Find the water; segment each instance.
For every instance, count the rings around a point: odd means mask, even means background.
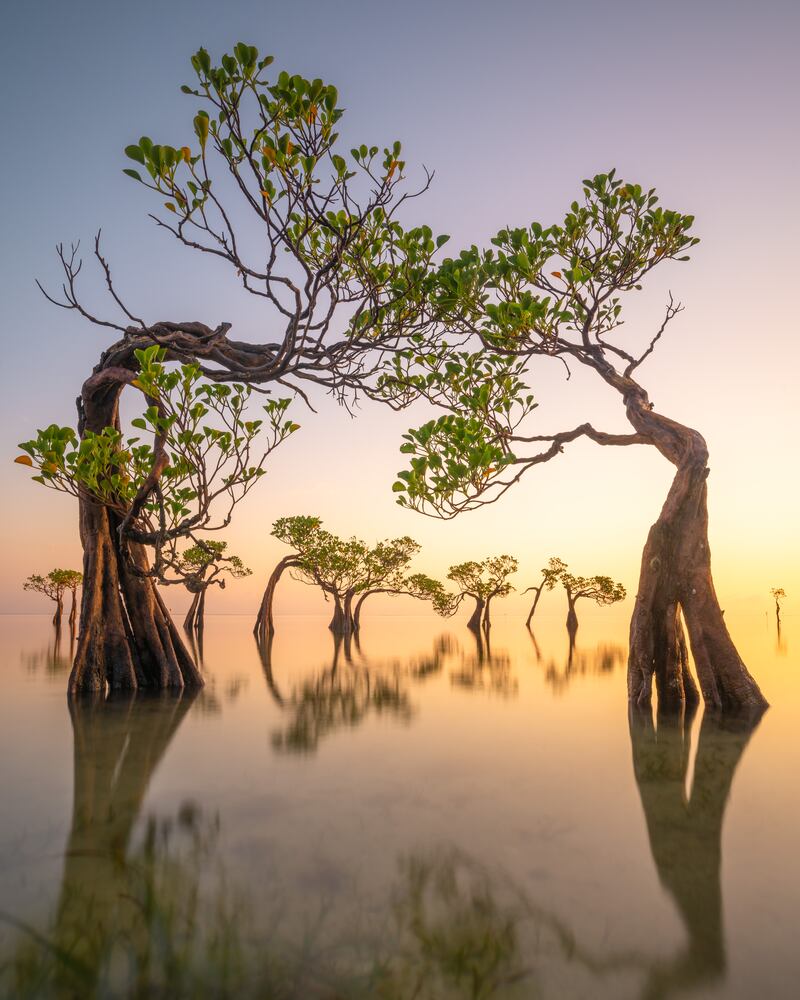
[[[560,620],[542,618],[534,640],[518,621],[498,617],[487,649],[459,624],[430,618],[368,618],[359,644],[333,641],[322,618],[283,617],[270,651],[256,648],[248,618],[209,617],[202,654],[209,685],[198,696],[66,701],[70,637],[57,646],[47,617],[0,617],[3,692],[0,713],[0,996],[189,996],[456,998],[796,997],[800,816],[796,793],[800,761],[800,689],[794,620],[789,619],[778,642],[773,622],[757,616],[730,621],[741,650],[773,706],[755,729],[696,716],[682,725],[628,716],[625,694],[625,619],[613,609],[584,615],[572,659]]]

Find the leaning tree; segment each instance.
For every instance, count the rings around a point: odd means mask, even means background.
[[[184,620],[184,628],[188,631],[202,631],[204,624],[205,598],[207,589],[215,584],[224,590],[226,583],[226,575],[233,579],[240,579],[250,575],[252,571],[246,567],[239,556],[226,554],[227,546],[226,542],[205,539],[183,551],[180,557],[180,567],[183,573],[185,585],[193,597],[190,607]]]
[[[459,604],[466,596],[475,601],[475,606],[467,626],[474,630],[482,627],[486,629],[490,628],[490,605],[493,598],[506,596],[514,589],[507,578],[518,570],[518,561],[508,554],[495,557],[489,557],[481,561],[467,561],[450,567],[447,578],[456,584],[458,591],[455,599]]]
[[[75,623],[76,593],[82,581],[82,573],[73,570],[54,569],[45,576],[37,574],[29,576],[23,584],[23,590],[40,593],[56,603],[56,608],[52,623],[59,629],[62,621],[64,596],[68,589],[72,594],[72,601],[69,619],[70,627],[73,628]]]
[[[184,379],[187,365],[210,388],[191,406],[208,405],[215,386],[228,392],[228,406],[251,386],[267,392],[284,389],[307,400],[306,387],[319,386],[349,404],[385,354],[426,330],[431,258],[447,237],[434,238],[428,226],[405,229],[397,217],[406,202],[429,187],[430,173],[415,191],[404,186],[405,165],[399,142],[385,148],[357,144],[346,156],[338,153],[341,110],[335,86],[283,72],[268,80],[271,57],[260,58],[256,48],[240,43],[215,66],[204,48],[191,58],[197,82],[181,89],[202,104],[192,119],[192,146],[183,135],[176,145],[155,143],[146,135],[125,150],[134,165],[125,171],[159,203],[155,223],[187,248],[225,266],[262,307],[273,332],[259,343],[230,339],[228,322],[147,321],[123,300],[97,237],[93,248],[100,276],[120,319],[100,317],[79,291],[79,248],[58,246],[63,274],[62,292],[49,300],[118,335],[80,390],[76,464],[86,459],[99,489],[75,478],[84,548],[84,581],[80,639],[69,690],[197,685],[203,683],[156,587],[169,563],[160,553],[199,531],[225,526],[228,513],[213,521],[209,494],[180,479],[207,480],[213,473],[195,453],[206,439],[177,441],[180,467],[168,484],[172,464],[160,402],[165,384],[142,383],[142,368],[153,361],[145,352],[155,350],[168,378]],[[140,459],[120,434],[120,397],[128,386],[144,392],[149,406],[145,421],[153,442]],[[65,474],[64,451],[74,444],[69,429],[41,433],[21,462],[35,465],[40,482]],[[236,449],[243,443],[223,436],[215,445]],[[247,483],[240,475],[236,488],[242,491]]]
[[[561,573],[566,567],[564,563],[556,557],[551,557],[547,566],[542,569],[542,575],[539,584],[527,588],[522,594],[534,591],[534,597],[526,622],[526,627],[530,630],[530,624],[535,614],[540,599],[542,594],[545,589],[552,591],[559,579]]]
[[[613,171],[584,181],[581,201],[574,201],[561,224],[500,230],[487,251],[473,247],[443,262],[438,272],[438,304],[441,320],[439,347],[408,350],[394,358],[377,389],[398,408],[422,396],[445,410],[445,414],[408,434],[401,450],[411,454],[411,465],[394,484],[401,504],[446,518],[498,499],[529,470],[558,456],[570,442],[583,438],[605,446],[645,445],[657,449],[676,469],[675,479],[645,545],[630,632],[628,689],[631,702],[649,704],[654,675],[661,707],[674,709],[699,698],[685,655],[684,622],[687,631],[703,696],[709,708],[762,711],[767,704],[729,635],[712,581],[708,535],[706,443],[700,433],[656,411],[638,375],[682,306],[670,297],[660,325],[636,348],[633,337],[619,338],[623,295],[639,289],[650,272],[667,261],[688,259],[687,251],[699,241],[690,233],[694,217],[660,207],[655,191],[619,180]],[[519,426],[536,405],[529,389],[528,363],[547,357],[566,367],[580,366],[607,386],[621,402],[633,433],[604,433],[588,423],[549,434],[528,434]],[[478,341],[480,351],[458,350]]]

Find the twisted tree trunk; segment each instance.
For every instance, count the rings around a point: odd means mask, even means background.
[[[473,630],[478,630],[482,624],[485,602],[483,598],[472,595],[467,596],[472,596],[476,603],[475,608],[467,624],[467,627]]]
[[[652,411],[645,391],[630,379],[620,380],[624,388],[628,420],[678,469],[657,522],[651,527],[642,557],[639,586],[630,627],[628,687],[630,701],[639,706],[649,706],[654,675],[661,710],[677,710],[698,701],[697,689],[689,669],[685,624],[702,694],[708,708],[734,711],[745,709],[761,713],[768,704],[743,662],[729,634],[713,584],[710,561],[707,502],[708,450],[701,434]]]
[[[526,622],[526,627],[530,629],[530,624],[534,615],[542,593],[544,588],[544,584],[537,587],[532,587],[528,590],[533,590],[535,594]]]
[[[571,593],[567,590],[568,609],[568,613],[566,621],[566,626],[567,630],[573,637],[577,631],[578,627],[578,620],[576,612],[577,597],[573,597]]]
[[[69,684],[70,693],[116,689],[201,687],[203,679],[170,616],[152,579],[142,575],[149,568],[145,547],[133,542],[122,543],[119,535],[120,517],[113,511],[82,495],[80,502],[80,530],[84,553],[80,635]],[[133,378],[132,373],[120,368],[104,368],[100,366],[84,385],[79,406],[81,435],[88,431],[99,433],[107,426],[118,426],[118,402],[122,387]]]
[[[253,632],[259,642],[263,642],[274,633],[274,627],[273,608],[275,592],[281,577],[286,570],[300,565],[297,555],[293,553],[282,558],[278,563],[270,576],[263,595]]]

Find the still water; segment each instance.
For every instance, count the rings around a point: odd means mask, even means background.
[[[430,618],[369,617],[358,643],[334,642],[321,617],[282,617],[270,649],[257,649],[248,618],[209,616],[202,652],[208,687],[196,696],[66,701],[70,636],[57,645],[47,617],[0,617],[0,996],[23,997],[529,998],[790,997],[799,996],[800,828],[800,622],[789,618],[779,639],[774,622],[756,615],[730,621],[740,648],[773,706],[756,728],[696,716],[681,724],[628,716],[625,693],[626,621],[613,610],[584,615],[572,655],[560,620],[543,618],[533,638],[517,620],[498,618],[487,647],[459,624]]]

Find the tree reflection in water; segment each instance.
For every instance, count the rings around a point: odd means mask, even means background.
[[[420,682],[441,670],[444,659],[453,651],[453,643],[449,636],[439,636],[430,655],[414,659],[380,664],[372,663],[363,653],[359,642],[349,635],[333,634],[332,662],[285,694],[274,677],[271,636],[262,641],[256,640],[265,680],[275,703],[287,715],[287,722],[272,733],[272,745],[279,752],[314,753],[323,738],[341,729],[357,727],[371,715],[387,714],[403,722],[410,721],[414,712],[408,689],[409,682]]]
[[[180,806],[174,819],[140,819],[147,786],[196,697],[163,695],[81,699],[70,702],[74,744],[74,801],[61,884],[51,926],[41,929],[14,922],[20,931],[11,954],[0,956],[0,995],[22,998],[166,997],[275,998],[415,1000],[517,1000],[539,996],[605,996],[635,995],[654,1000],[724,983],[727,969],[720,884],[722,824],[735,772],[757,722],[703,716],[690,792],[686,794],[691,720],[630,714],[633,767],[658,878],[676,906],[688,939],[672,958],[583,946],[567,919],[532,899],[514,879],[450,846],[415,851],[401,858],[388,903],[359,917],[362,901],[348,900],[345,914],[326,908],[310,933],[295,934],[297,913],[315,908],[307,890],[262,901],[258,922],[246,892],[233,889],[217,854],[217,824],[189,801]],[[410,712],[406,686],[441,670],[445,659],[460,649],[443,636],[430,653],[402,669],[395,663],[379,670],[338,636],[331,661],[316,678],[283,695],[272,677],[270,650],[263,650],[266,681],[290,723],[280,733],[283,749],[309,750],[336,727],[356,725],[372,711]],[[480,643],[475,654],[475,670],[491,668],[492,650]],[[617,662],[617,654],[598,653],[591,660],[598,664]],[[363,923],[368,930],[353,937],[349,929]]]
[[[598,644],[593,651],[576,648],[574,632],[569,636],[568,651],[563,666],[559,666],[554,658],[550,658],[544,669],[545,681],[556,694],[563,694],[575,679],[595,676],[609,675],[627,661],[627,651],[623,646],[611,643]],[[542,659],[536,639],[531,632],[538,663]]]
[[[35,673],[42,668],[50,676],[61,676],[71,670],[74,653],[75,635],[74,630],[69,630],[69,643],[64,642],[62,629],[56,628],[51,632],[53,637],[41,651],[34,653],[23,652],[21,657],[24,668],[31,673]]]
[[[736,769],[759,719],[715,716],[707,711],[701,722],[691,790],[687,796],[686,785],[690,752],[690,718],[660,717],[656,728],[650,711],[629,711],[634,773],[646,821],[652,855],[661,883],[674,901],[687,933],[687,946],[672,959],[652,963],[641,996],[653,1000],[724,980],[726,969],[721,886],[721,842],[723,819]]]
[[[470,630],[470,635],[475,645],[474,653],[462,653],[460,667],[450,675],[452,685],[471,690],[494,694],[507,698],[518,696],[518,679],[512,675],[511,660],[508,652],[492,653],[490,631]]]

